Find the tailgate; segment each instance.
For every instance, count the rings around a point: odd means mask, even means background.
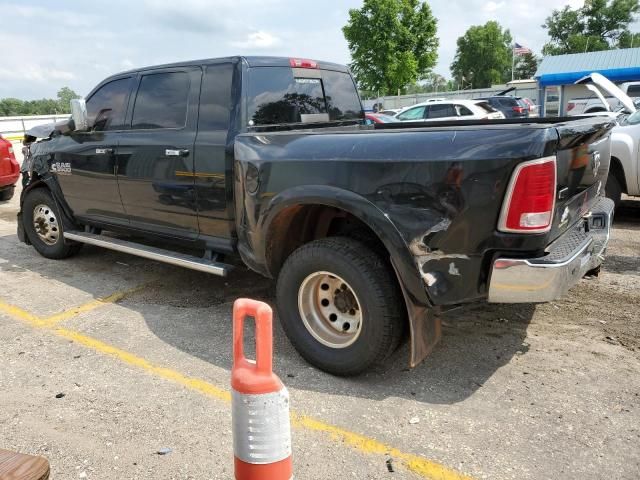
[[[597,197],[603,194],[609,169],[611,155],[610,142],[610,131],[616,125],[611,119],[604,117],[592,117],[555,125],[558,134],[557,161],[557,181],[558,187],[554,220],[549,239],[554,240],[583,217],[597,201]]]

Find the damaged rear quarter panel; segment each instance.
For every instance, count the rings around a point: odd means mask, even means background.
[[[494,249],[523,248],[537,250],[545,241],[538,236],[525,239],[497,234],[495,228],[510,174],[518,163],[553,153],[558,138],[553,129],[522,125],[498,125],[377,131],[373,130],[333,132],[304,131],[240,135],[236,141],[236,192],[240,247],[249,263],[264,264],[264,237],[271,218],[284,206],[294,204],[307,194],[306,202],[332,205],[359,215],[379,236],[388,249],[405,287],[415,299],[423,299],[426,285],[430,303],[437,305],[454,304],[483,297],[485,281],[483,263],[487,253]],[[257,170],[259,180],[257,192],[251,196],[244,193],[244,176],[248,168]]]

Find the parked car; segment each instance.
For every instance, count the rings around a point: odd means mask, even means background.
[[[332,63],[273,57],[233,57],[142,68],[104,79],[84,100],[72,100],[72,122],[51,129],[45,140],[26,144],[17,236],[47,258],[59,259],[75,255],[85,243],[223,276],[230,274],[234,265],[244,265],[277,281],[276,302],[284,331],[301,355],[317,367],[338,375],[354,375],[389,357],[407,334],[411,342],[409,365],[414,366],[427,356],[441,337],[437,308],[477,301],[498,303],[545,302],[559,297],[602,262],[608,239],[613,202],[599,195],[599,185],[606,180],[612,122],[604,117],[571,120],[538,119],[519,124],[452,122],[446,124],[386,123],[372,128],[363,126],[363,108],[348,68]],[[574,157],[585,153],[604,160],[598,169],[569,169]]]
[[[570,99],[567,103],[567,116],[578,116],[584,114],[589,114],[602,112],[615,111],[625,107],[615,95],[613,96],[605,91],[604,94],[596,88],[589,88],[590,84],[586,84],[593,94],[593,96]],[[632,99],[640,98],[640,82],[628,82],[621,84],[617,89]]]
[[[483,101],[465,100],[442,100],[444,101],[424,102],[410,107],[397,114],[396,118],[401,121],[409,122],[424,121],[422,122],[435,121],[466,120],[501,119],[506,118],[502,114]]]
[[[503,95],[498,95],[494,96],[477,99],[482,100],[488,103],[494,108],[499,111],[502,112],[505,118],[527,118],[529,115],[529,111],[528,106],[524,103],[520,97],[516,97]]]
[[[605,188],[606,196],[613,200],[616,205],[620,203],[622,193],[632,196],[640,196],[640,113],[639,109],[640,99],[634,99],[628,96],[625,92],[599,73],[593,73],[580,79],[575,83],[587,85],[601,100],[602,111],[593,112],[592,114],[607,116],[616,120],[618,124],[612,131],[611,138],[611,160],[610,171]],[[615,98],[615,105],[622,105],[618,110],[612,111],[611,104],[603,100],[606,94]]]
[[[8,201],[14,196],[15,186],[20,176],[20,167],[15,156],[12,143],[0,135],[0,201]]]
[[[523,96],[522,100],[526,105],[528,109],[529,113],[528,117],[532,117],[534,118],[539,116],[539,112],[538,107],[531,99],[524,97]]]
[[[365,124],[369,125],[374,124],[381,124],[388,123],[399,122],[399,120],[392,116],[381,114],[369,113],[365,113]]]

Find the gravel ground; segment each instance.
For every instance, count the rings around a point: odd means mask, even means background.
[[[565,299],[545,305],[477,305],[446,314],[443,340],[431,357],[411,372],[406,367],[408,347],[401,348],[387,365],[356,379],[337,379],[311,368],[295,353],[278,326],[275,332],[275,368],[289,388],[294,411],[395,448],[381,451],[353,443],[348,435],[321,433],[304,424],[293,429],[296,478],[416,479],[437,477],[408,470],[402,455],[413,454],[478,479],[640,479],[640,227],[640,202],[627,199],[619,210],[607,261],[600,277],[580,282]],[[0,206],[0,300],[42,318],[142,284],[147,287],[116,302],[94,307],[64,320],[59,326],[169,370],[152,370],[52,329],[36,328],[8,313],[0,313],[0,447],[44,455],[50,460],[54,479],[120,479],[124,478],[227,479],[233,475],[229,404],[166,378],[166,371],[204,380],[216,388],[228,389],[231,349],[230,311],[233,299],[245,295],[273,303],[273,283],[242,269],[225,280],[88,246],[72,259],[56,262],[43,259],[15,237],[16,200]],[[169,455],[157,455],[161,448],[171,448]],[[395,472],[386,469],[390,458]]]

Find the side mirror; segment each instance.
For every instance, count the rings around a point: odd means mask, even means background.
[[[87,114],[86,103],[84,99],[72,99],[70,103],[71,107],[71,115],[75,126],[74,131],[87,131],[90,127]]]

